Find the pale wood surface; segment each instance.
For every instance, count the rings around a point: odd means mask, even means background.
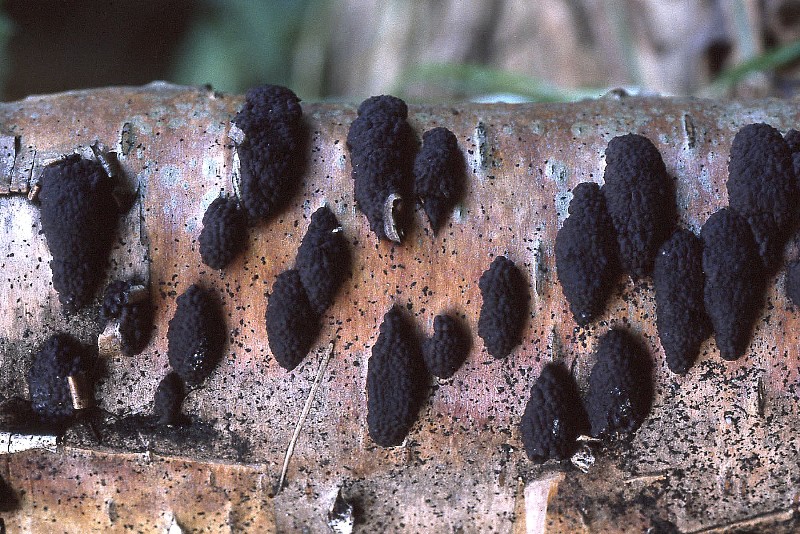
[[[23,494],[19,511],[2,515],[11,531],[124,531],[126,524],[143,531],[160,531],[171,513],[188,529],[241,531],[247,521],[283,532],[325,530],[325,515],[339,487],[358,507],[361,531],[550,532],[646,530],[657,517],[692,531],[749,520],[771,524],[789,519],[798,499],[798,315],[783,295],[783,272],[772,279],[766,305],[747,355],[735,363],[721,361],[712,339],[705,344],[699,363],[683,378],[668,373],[656,332],[652,285],[622,279],[605,315],[588,330],[576,329],[554,272],[553,245],[574,184],[602,180],[605,144],[615,135],[638,131],[654,140],[676,182],[681,223],[696,230],[713,211],[726,204],[727,154],[734,132],[745,123],[765,121],[784,131],[798,123],[795,102],[767,100],[728,103],[683,99],[612,97],[572,104],[411,107],[410,122],[418,133],[443,124],[455,132],[469,164],[469,190],[445,229],[433,237],[419,208],[403,246],[377,242],[362,214],[355,212],[345,138],[355,107],[305,103],[312,148],[302,192],[279,217],[252,230],[248,252],[222,273],[201,265],[196,243],[203,211],[222,189],[231,190],[233,149],[227,134],[242,97],[163,85],[46,95],[0,105],[0,135],[20,135],[23,147],[35,147],[33,180],[44,163],[97,140],[114,149],[127,122],[134,145],[119,161],[127,178],[140,185],[140,199],[126,218],[109,277],[136,275],[150,282],[157,308],[155,338],[141,356],[111,358],[95,393],[101,409],[118,416],[150,411],[155,387],[167,371],[166,333],[177,295],[197,280],[221,292],[231,341],[221,365],[184,406],[202,431],[180,437],[100,427],[104,442],[98,445],[82,424],[70,431],[58,453],[28,452],[5,456],[2,473]],[[655,360],[656,398],[654,410],[630,443],[595,452],[596,462],[587,475],[565,464],[531,465],[521,447],[518,425],[529,391],[543,364],[555,357],[571,363],[582,388],[592,364],[590,353],[599,335],[615,324],[625,324],[644,336]],[[473,347],[465,365],[451,381],[436,384],[403,448],[374,447],[366,432],[366,365],[383,314],[394,302],[409,307],[423,332],[430,334],[434,315],[448,310],[463,314],[473,333]],[[0,197],[0,270],[0,383],[5,397],[28,397],[25,376],[33,349],[53,330],[67,330],[94,345],[101,329],[92,310],[65,320],[51,285],[47,245],[39,230],[38,208],[19,195]],[[312,212],[326,202],[340,219],[354,256],[353,272],[324,318],[325,326],[311,355],[292,373],[282,370],[270,355],[264,326],[265,297],[278,273],[290,266]],[[508,254],[536,284],[523,344],[502,362],[491,359],[476,334],[481,298],[476,282],[495,254]],[[325,348],[334,339],[335,349],[294,452],[284,491],[273,497],[285,451]],[[786,256],[798,253],[793,242]]]

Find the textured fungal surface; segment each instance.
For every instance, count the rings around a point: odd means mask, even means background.
[[[176,372],[170,372],[161,381],[158,386],[155,395],[153,412],[159,424],[164,425],[172,425],[179,424],[185,421],[185,417],[182,413],[182,405],[186,394],[184,382]]]
[[[66,313],[75,311],[88,303],[102,279],[116,232],[118,213],[116,205],[111,195],[112,185],[102,166],[98,162],[73,155],[48,166],[43,170],[40,180],[41,225],[53,258],[50,263],[53,279],[53,286]]]
[[[311,222],[298,250],[295,266],[314,312],[320,315],[331,305],[339,288],[350,273],[350,255],[347,243],[338,220],[329,207],[323,206],[312,215]]]
[[[800,260],[796,260],[788,263],[786,270],[785,287],[786,295],[795,306],[800,306]]]
[[[729,172],[727,188],[730,207],[746,219],[750,225],[762,259],[768,270],[775,269],[781,258],[783,244],[797,219],[796,212],[800,194],[794,171],[791,152],[788,145],[778,130],[766,124],[749,124],[737,132],[730,149]]]
[[[586,182],[580,184],[573,189],[573,196],[569,206],[569,215],[556,235],[555,252],[557,274],[564,293],[576,322],[581,326],[585,326],[602,313],[607,299],[613,288],[614,281],[620,272],[617,254],[617,243],[614,228],[606,208],[605,199],[597,183]]]
[[[232,121],[244,132],[244,139],[237,147],[240,163],[240,196],[243,206],[251,221],[268,218],[281,210],[298,189],[300,184],[306,156],[303,152],[305,146],[302,112],[298,97],[288,88],[275,85],[263,85],[247,91],[245,104]]]
[[[226,339],[226,332],[224,319],[220,305],[214,294],[195,283],[177,298],[177,306],[173,317],[169,322],[167,337],[169,362],[175,372],[190,386],[197,386],[208,377],[221,359]]]
[[[421,201],[434,233],[438,230],[463,193],[465,185],[465,162],[455,134],[446,128],[438,127],[425,132],[422,137],[422,146],[415,159],[414,166],[414,193]]]
[[[585,403],[591,429],[591,435],[597,437],[610,437],[616,434],[626,434],[636,431],[649,413],[653,399],[653,387],[652,362],[649,355],[636,338],[630,332],[620,329],[611,329],[599,339],[595,352],[595,363],[590,373]]]
[[[118,320],[121,339],[121,349],[124,354],[129,356],[141,353],[149,342],[153,329],[153,310],[152,303],[148,293],[144,298],[133,299],[130,292],[133,285],[130,281],[117,280],[112,282],[105,290],[100,312],[102,321]]]
[[[521,433],[524,446],[529,459],[536,462],[543,462],[550,459],[565,460],[572,456],[577,448],[577,437],[588,431],[588,421],[575,380],[566,368],[561,364],[550,363],[545,366],[533,387],[521,421]]]
[[[478,334],[482,338],[489,353],[496,358],[505,358],[520,342],[528,311],[530,296],[528,284],[524,276],[512,261],[503,256],[497,256],[486,271],[481,276],[479,280],[482,302],[478,325]]]
[[[14,490],[3,477],[0,477],[0,511],[5,512],[11,511],[18,507],[19,503],[19,500]]]
[[[676,203],[673,183],[667,173],[661,154],[649,139],[635,133],[612,138],[605,150],[606,162],[603,191],[608,211],[616,231],[621,267],[635,279],[648,275],[651,271],[658,248],[671,234],[676,217]]]
[[[393,212],[391,199],[396,196],[402,199],[409,199],[412,186],[412,174],[416,141],[412,130],[406,119],[408,112],[406,104],[400,99],[389,95],[383,95],[368,98],[358,107],[358,115],[351,125],[347,137],[347,145],[350,152],[355,199],[358,207],[367,217],[372,231],[381,239],[400,240],[403,222],[398,214]]]
[[[791,153],[793,168],[796,177],[800,178],[800,131],[791,128],[784,137],[784,139]]]
[[[422,352],[425,364],[429,372],[435,376],[444,379],[451,378],[461,366],[467,357],[470,347],[470,335],[465,326],[455,317],[450,315],[440,314],[434,318],[434,332],[432,336],[424,341],[422,347]]]
[[[711,334],[711,323],[705,311],[704,298],[704,280],[702,260],[702,242],[695,234],[688,230],[677,230],[661,247],[656,258],[653,274],[657,316],[657,328],[668,366],[672,372],[684,375],[694,363],[697,357],[701,343]]]
[[[219,197],[209,205],[202,219],[203,227],[199,237],[200,253],[203,263],[214,269],[223,269],[238,255],[246,248],[247,240],[247,214],[240,208],[236,199],[229,197]]]
[[[368,364],[367,382],[368,410],[367,419],[370,436],[375,443],[383,447],[396,446],[402,443],[416,418],[428,387],[428,379],[413,327],[404,316],[401,309],[395,306],[384,315],[378,338],[372,349]]]
[[[706,310],[712,322],[716,343],[724,360],[736,360],[743,354],[749,343],[756,319],[760,314],[766,277],[759,253],[759,248],[755,241],[750,227],[744,219],[731,209],[723,208],[710,216],[700,231],[703,244],[703,270],[705,274],[704,301]]]
[[[320,330],[319,318],[309,301],[298,271],[293,268],[278,275],[269,296],[266,314],[266,326],[270,350],[281,367],[291,371],[302,361],[309,351]]]
[[[74,414],[73,406],[68,383],[68,377],[86,371],[86,361],[83,348],[77,340],[67,334],[59,333],[50,337],[40,348],[34,358],[28,374],[28,384],[33,411],[44,420],[53,423],[63,423]]]

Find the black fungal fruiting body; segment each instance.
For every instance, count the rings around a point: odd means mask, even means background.
[[[797,218],[796,213],[800,193],[795,175],[789,146],[777,130],[766,124],[750,124],[738,131],[732,143],[728,167],[729,175],[727,186],[730,207],[747,220],[759,249],[759,254],[768,270],[772,270],[781,259],[783,244]]]
[[[434,232],[438,230],[449,212],[454,206],[463,192],[465,175],[465,164],[463,155],[460,151],[456,137],[451,131],[443,127],[438,127],[425,132],[422,137],[423,145],[415,159],[413,171],[415,176],[414,191],[415,195],[420,198]]]
[[[711,334],[711,324],[704,307],[704,279],[702,261],[702,242],[693,232],[686,230],[677,230],[660,248],[656,258],[653,272],[657,317],[657,328],[668,366],[673,373],[685,374],[695,361],[701,344]]]
[[[521,421],[521,431],[523,443],[529,459],[536,462],[543,462],[549,459],[562,460],[570,458],[577,448],[577,437],[588,431],[588,423],[576,382],[569,372],[563,365],[551,363],[545,366],[533,387]]]
[[[251,221],[270,217],[284,206],[299,187],[304,165],[304,134],[300,101],[292,91],[284,87],[273,85],[265,85],[248,90],[244,106],[232,121],[244,132],[244,139],[237,149],[240,161],[240,196],[243,206]]]
[[[337,291],[350,271],[350,257],[347,243],[338,221],[332,211],[327,207],[321,207],[312,215],[311,222],[298,250],[295,267],[298,271],[309,301],[316,313],[320,315],[332,304]]]
[[[9,512],[17,508],[19,504],[19,500],[14,490],[3,477],[0,477],[0,512]],[[5,533],[3,528],[0,533]]]
[[[154,414],[157,418],[158,423],[162,425],[172,425],[179,424],[185,421],[185,417],[181,411],[183,401],[186,395],[185,384],[177,372],[171,372],[162,379],[157,388],[154,400]]]
[[[747,221],[731,209],[723,208],[710,216],[700,231],[703,244],[703,270],[705,274],[704,303],[714,329],[716,342],[723,360],[737,360],[747,348],[758,313],[766,276],[759,254],[759,250]]]
[[[787,296],[795,306],[800,306],[800,260],[796,260],[789,263],[786,268],[785,289]]]
[[[367,418],[369,433],[374,442],[383,447],[401,445],[417,416],[428,384],[428,380],[413,327],[405,318],[401,309],[396,306],[385,314],[378,338],[372,349],[372,353],[368,363],[367,386],[368,396],[368,413]]]
[[[202,219],[203,226],[199,238],[200,253],[203,263],[214,269],[223,269],[239,254],[244,250],[247,244],[247,215],[240,207],[235,198],[218,197],[209,205]]]
[[[149,296],[132,302],[130,291],[133,283],[125,281],[113,281],[105,290],[100,314],[103,321],[119,320],[119,329],[121,340],[121,347],[123,354],[130,356],[138,354],[144,349],[149,341],[153,328],[153,309]]]
[[[309,301],[298,271],[293,268],[278,275],[269,296],[266,314],[266,325],[269,345],[273,355],[280,365],[287,370],[292,370],[299,364],[309,351],[320,330],[319,317]]]
[[[423,358],[428,371],[435,376],[444,379],[451,378],[464,362],[468,354],[470,346],[470,336],[458,319],[449,315],[442,315],[434,317],[434,335],[423,342],[422,349]]]
[[[790,129],[784,137],[784,139],[791,153],[793,168],[796,178],[800,179],[800,132],[794,129]]]
[[[97,285],[102,279],[114,238],[119,213],[112,197],[112,184],[100,163],[73,155],[45,167],[40,178],[41,190],[38,197],[41,204],[41,223],[52,257],[50,264],[53,278],[53,286],[65,311],[69,312],[77,310],[89,302]]]
[[[498,256],[481,276],[479,280],[479,287],[482,297],[482,303],[478,325],[478,334],[482,338],[489,353],[496,358],[504,358],[520,343],[529,304],[530,296],[525,278],[512,261],[503,256]]]
[[[406,119],[408,111],[406,105],[401,99],[386,95],[368,98],[358,107],[358,115],[351,125],[348,133],[347,144],[351,157],[352,174],[354,181],[354,197],[359,208],[367,217],[372,231],[381,239],[399,240],[402,232],[402,222],[393,218],[398,214],[393,214],[390,199],[396,197],[408,199],[410,195],[415,145],[414,134]],[[386,220],[386,214],[391,220]]]
[[[600,314],[613,287],[614,280],[620,272],[617,254],[618,248],[613,225],[607,211],[604,197],[598,184],[589,182],[580,184],[573,189],[573,196],[569,206],[569,216],[556,236],[555,253],[557,272],[564,293],[576,322],[581,326],[585,326]]]
[[[207,378],[221,359],[226,337],[225,325],[220,306],[213,294],[198,285],[194,284],[177,298],[177,306],[173,317],[169,323],[167,336],[169,363],[187,385],[192,386],[198,385]]]
[[[619,256],[622,269],[636,279],[647,275],[651,272],[658,247],[671,234],[676,216],[676,203],[673,184],[667,173],[661,154],[648,138],[634,133],[612,138],[606,150],[606,165],[603,190],[609,215],[614,226],[619,247]]]
[[[31,399],[31,405],[34,412],[47,422],[62,423],[74,415],[73,405],[68,382],[69,377],[86,371],[86,358],[83,347],[77,340],[66,334],[60,333],[52,336],[43,344],[35,356],[28,374],[28,382]]]
[[[632,334],[624,330],[612,329],[600,338],[595,352],[596,362],[590,373],[585,405],[591,428],[591,435],[595,437],[603,437],[634,432],[645,419],[652,405],[653,391],[652,363],[649,356]]]

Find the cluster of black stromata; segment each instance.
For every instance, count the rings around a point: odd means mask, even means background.
[[[613,138],[607,147],[604,186],[585,182],[574,188],[568,216],[557,235],[555,248],[557,273],[576,322],[583,327],[599,316],[620,275],[627,272],[633,279],[652,275],[656,301],[657,329],[670,371],[685,375],[696,361],[701,344],[713,333],[722,359],[735,361],[745,353],[762,306],[767,281],[780,267],[784,245],[798,223],[800,133],[793,130],[785,136],[767,124],[750,124],[738,131],[731,146],[727,187],[729,206],[711,215],[703,225],[699,237],[687,229],[678,229],[674,187],[658,150],[646,137],[633,134]],[[554,364],[546,367],[535,385],[521,424],[527,453],[534,460],[565,459],[575,451],[577,435],[587,432],[596,437],[633,432],[645,418],[652,402],[652,360],[631,334],[614,329],[599,340],[584,404],[571,375]],[[792,262],[787,272],[787,293],[792,297],[800,277],[800,263]]]

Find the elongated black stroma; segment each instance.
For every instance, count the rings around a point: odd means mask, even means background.
[[[478,325],[478,334],[482,338],[489,353],[496,358],[505,358],[520,343],[528,311],[530,296],[528,284],[524,276],[512,261],[503,256],[497,256],[489,267],[481,276],[479,280],[482,302]]]
[[[350,272],[350,254],[344,234],[337,218],[328,207],[323,206],[312,215],[311,222],[298,250],[295,266],[312,307],[318,315],[322,315],[333,302],[337,291]]]
[[[424,341],[422,347],[423,358],[428,371],[435,376],[444,379],[451,378],[464,362],[469,352],[471,339],[468,329],[455,316],[440,314],[434,318],[434,332],[432,336]]]
[[[215,294],[194,283],[177,298],[177,306],[173,317],[169,323],[167,336],[168,340],[168,354],[170,365],[188,386],[197,386],[206,379],[221,360],[227,335],[221,307]]]
[[[711,319],[720,356],[726,360],[736,360],[742,355],[748,346],[755,322],[761,310],[766,278],[758,247],[748,222],[731,209],[723,208],[710,216],[701,229],[703,245],[703,270],[705,274],[704,300],[706,311]]]
[[[34,358],[28,373],[28,383],[33,411],[45,421],[49,423],[61,424],[66,422],[74,415],[74,411],[67,377],[82,373],[86,374],[87,370],[88,358],[84,348],[79,341],[67,334],[58,333],[51,336],[40,348]]]
[[[800,131],[791,128],[784,137],[791,154],[793,165],[793,169],[796,177],[800,178]]]
[[[299,272],[295,269],[290,269],[278,275],[269,296],[266,314],[266,324],[268,340],[271,352],[281,367],[291,371],[300,363],[309,351],[319,333],[321,327],[319,317],[313,308],[304,289]]]
[[[595,437],[608,437],[618,434],[627,434],[637,430],[650,411],[653,399],[653,390],[652,361],[641,343],[628,331],[615,328],[603,335],[598,342],[595,352],[596,361],[590,373],[588,390],[586,395],[585,406],[591,429],[591,435]]]
[[[557,274],[564,293],[576,322],[584,327],[602,313],[615,281],[620,273],[618,257],[618,247],[614,227],[608,214],[604,197],[598,184],[589,182],[580,184],[573,189],[573,196],[569,206],[569,216],[557,234],[555,245],[555,255]]]
[[[785,287],[786,295],[795,306],[800,306],[800,260],[794,260],[788,264],[786,268]]]
[[[413,183],[412,172],[416,142],[413,131],[407,121],[408,108],[401,99],[387,95],[368,98],[358,107],[358,115],[351,125],[347,136],[347,146],[350,151],[355,200],[359,209],[366,215],[372,231],[381,239],[392,239],[386,232],[387,223],[391,226],[391,221],[384,221],[389,196],[396,195],[403,199],[410,199]],[[402,233],[403,220],[399,217],[394,223],[398,228],[398,235]]]
[[[372,353],[368,363],[367,386],[368,400],[368,412],[367,419],[370,436],[376,444],[386,447],[400,445],[415,421],[428,389],[428,379],[413,326],[405,317],[399,307],[395,306],[385,314],[378,338],[372,349]]]
[[[72,312],[88,304],[103,277],[117,229],[119,212],[112,197],[112,183],[100,163],[73,155],[45,167],[40,180],[41,225],[52,257],[50,264],[53,278],[53,286],[58,293],[63,309],[67,312]]]
[[[425,132],[422,137],[423,143],[414,163],[414,193],[420,200],[434,232],[438,230],[463,193],[465,182],[466,165],[455,135],[448,128],[438,127]]]
[[[543,462],[550,459],[563,460],[570,458],[577,448],[577,437],[589,431],[588,421],[575,379],[562,364],[550,363],[545,366],[533,387],[521,421],[521,431],[523,443],[529,459],[536,462]]]
[[[672,231],[676,220],[676,203],[673,183],[666,170],[661,154],[649,139],[636,133],[613,138],[609,143],[605,153],[606,165],[603,190],[606,200],[607,208],[616,232],[622,269],[636,279],[647,275],[651,272],[658,247],[668,238]]]
[[[704,298],[704,279],[702,261],[702,241],[691,231],[682,229],[675,232],[661,247],[655,261],[653,276],[655,292],[658,332],[669,369],[673,372],[682,375],[686,373],[696,360],[701,343],[711,334],[711,323],[705,311]]]
[[[132,282],[128,281],[117,280],[112,282],[105,290],[100,313],[102,321],[119,320],[119,328],[121,340],[121,347],[123,354],[130,356],[141,353],[148,344],[154,327],[153,322],[153,309],[149,294],[144,298],[133,300],[130,291],[133,286]]]
[[[781,260],[783,246],[797,219],[797,209],[800,193],[794,171],[791,152],[788,145],[778,130],[764,123],[747,125],[738,131],[732,143],[728,167],[729,175],[727,186],[730,207],[747,220],[759,249],[759,253],[769,272],[775,269]]]
[[[247,90],[245,103],[233,121],[244,132],[244,140],[237,147],[240,163],[240,198],[251,222],[271,217],[283,208],[299,188],[306,161],[304,150],[306,143],[300,101],[290,89],[275,85],[265,85]]]
[[[185,385],[179,374],[173,371],[169,373],[162,379],[157,388],[154,399],[154,414],[157,420],[160,425],[177,425],[186,422],[186,418],[182,413],[182,405],[186,395],[186,390]]]
[[[203,226],[199,238],[199,249],[203,263],[214,269],[223,269],[246,248],[248,235],[247,230],[247,214],[241,209],[237,200],[231,197],[219,197],[209,205],[202,219]]]

